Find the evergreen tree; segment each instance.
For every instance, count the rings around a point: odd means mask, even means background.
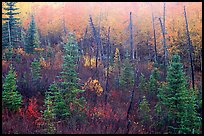
[[[40,68],[40,63],[37,59],[33,59],[35,60],[31,63],[31,68],[32,78],[34,82],[39,80],[41,77],[40,71],[41,67]]]
[[[140,93],[145,92],[147,92],[147,88],[148,90],[147,85],[146,79],[144,75],[144,74],[141,73],[141,75],[139,79],[139,83],[138,88],[140,92]]]
[[[200,125],[200,117],[199,117],[197,112],[196,111],[196,104],[195,95],[193,90],[188,90],[186,86],[187,86],[187,83],[185,79],[185,75],[184,75],[182,63],[180,63],[180,56],[178,55],[173,55],[170,65],[168,68],[167,77],[167,84],[165,88],[164,86],[165,91],[164,89],[162,97],[162,102],[165,106],[167,108],[168,114],[168,128],[169,133],[180,133],[184,134],[199,133]]]
[[[20,35],[19,22],[20,18],[17,17],[17,15],[21,12],[17,12],[19,8],[16,8],[16,3],[18,2],[5,2],[5,7],[2,8],[5,10],[5,13],[1,13],[5,15],[5,17],[1,19],[6,22],[2,24],[2,45],[3,47],[7,47],[10,46],[11,48],[16,47],[17,47],[17,46],[19,42]]]
[[[83,113],[81,112],[80,112],[83,108],[85,103],[84,102],[84,97],[77,97],[79,93],[85,92],[84,91],[84,90],[79,89],[80,85],[78,82],[79,79],[77,73],[75,69],[79,55],[77,42],[76,41],[74,35],[71,33],[69,33],[68,36],[68,43],[64,45],[64,52],[62,68],[63,69],[59,77],[62,81],[59,83],[60,89],[61,90],[65,100],[66,104],[68,105],[72,104],[74,106],[74,110],[72,113],[72,115],[78,115],[79,118],[81,118]],[[71,109],[70,110],[71,112]]]
[[[78,95],[83,92],[85,91],[80,89],[79,90],[80,85],[78,82],[77,72],[75,71],[75,67],[77,62],[78,56],[78,47],[73,34],[69,33],[68,42],[68,43],[64,45],[64,54],[63,58],[62,71],[58,77],[61,80],[57,83],[53,83],[50,87],[51,93],[53,97],[52,101],[53,105],[53,112],[56,116],[58,118],[64,120],[64,119],[68,119],[67,117],[73,116],[77,116],[77,119],[81,119],[84,117],[84,113],[82,111],[84,107],[85,101],[84,97],[79,97]],[[73,109],[69,106],[71,105],[74,107]]]
[[[149,82],[149,86],[148,84],[149,89],[148,89],[150,93],[150,98],[152,99],[156,94],[157,96],[159,84],[159,73],[157,68],[153,68],[155,69],[153,70],[151,76],[150,74]]]
[[[43,118],[45,122],[45,125],[46,131],[48,134],[52,134],[55,133],[56,130],[55,125],[55,115],[53,105],[53,99],[52,92],[46,92],[45,95],[45,102],[44,107],[46,107],[46,108],[43,113]]]
[[[31,22],[30,22],[27,34],[25,49],[26,53],[31,53],[31,55],[34,51],[34,48],[39,48],[40,40],[39,42],[39,37],[35,22],[34,17],[32,14],[31,18]]]
[[[133,85],[134,81],[134,70],[132,64],[130,63],[128,51],[126,53],[126,57],[124,62],[122,72],[122,77],[121,75],[119,82],[120,80],[120,85],[125,88],[129,88]]]
[[[3,109],[7,108],[10,111],[17,111],[20,106],[21,106],[22,102],[22,97],[20,93],[15,89],[17,89],[16,82],[16,74],[12,67],[12,65],[10,65],[10,69],[8,73],[8,74],[5,79],[5,83],[3,85],[3,89],[4,89],[2,93],[2,99],[3,105]]]
[[[147,127],[147,126],[151,126],[150,123],[151,125],[152,118],[150,114],[150,110],[149,106],[150,106],[148,102],[149,101],[147,101],[145,96],[143,96],[143,98],[139,105],[139,118],[141,121],[142,125],[143,125]]]

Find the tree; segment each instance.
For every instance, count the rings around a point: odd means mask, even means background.
[[[78,57],[78,48],[77,43],[73,34],[69,32],[68,39],[68,43],[64,45],[64,53],[63,58],[62,71],[59,76],[56,76],[59,78],[59,82],[55,84],[55,83],[50,86],[52,91],[54,91],[53,96],[54,113],[56,113],[57,114],[59,119],[66,119],[66,117],[75,116],[77,116],[77,119],[82,119],[84,116],[83,111],[82,113],[85,103],[85,98],[82,96],[77,96],[81,93],[85,91],[80,89],[79,90],[80,85],[78,82],[79,78],[77,77],[77,73],[75,69]],[[71,107],[75,107],[72,109]]]
[[[128,51],[126,53],[126,57],[124,62],[123,65],[122,74],[119,81],[120,81],[120,85],[125,88],[129,88],[133,85],[134,79],[134,70],[131,63],[130,63]]]
[[[141,75],[139,79],[139,83],[138,88],[140,92],[144,92],[142,91],[147,92],[147,86],[146,79],[144,75],[144,74],[141,73]]]
[[[165,106],[167,108],[168,114],[168,128],[169,133],[181,133],[186,134],[199,133],[200,127],[200,117],[199,117],[197,112],[196,111],[196,103],[194,91],[192,91],[192,89],[188,90],[186,86],[187,86],[186,78],[183,71],[183,67],[181,63],[180,62],[180,56],[178,55],[173,55],[172,58],[170,65],[168,68],[166,81],[167,79],[167,84],[164,88],[162,98],[162,102]]]
[[[16,74],[12,66],[13,65],[10,65],[10,69],[5,79],[5,83],[3,85],[3,89],[4,89],[2,93],[2,98],[3,106],[4,110],[6,108],[10,111],[17,111],[20,106],[21,106],[22,102],[22,97],[20,93],[15,89],[17,89],[16,80]]]
[[[44,107],[46,108],[43,112],[43,118],[46,124],[45,123],[46,127],[46,130],[48,134],[53,134],[56,130],[54,120],[55,122],[55,115],[53,105],[53,99],[52,92],[46,92],[45,95],[45,102]]]
[[[159,83],[159,73],[157,68],[154,68],[150,76],[149,81],[148,87],[149,87],[150,94],[151,100],[153,97],[154,96],[158,93]]]
[[[3,13],[2,14],[6,16],[1,19],[6,22],[2,24],[2,45],[3,47],[7,47],[9,46],[13,48],[13,47],[17,47],[17,43],[19,42],[20,32],[18,19],[19,20],[21,19],[17,17],[16,16],[21,12],[17,12],[19,8],[16,8],[16,3],[18,2],[5,2],[6,7],[2,8],[6,11]]]
[[[184,7],[184,14],[186,25],[186,32],[188,40],[188,44],[189,46],[188,47],[190,60],[191,68],[191,73],[192,81],[193,89],[195,89],[194,76],[194,68],[193,64],[194,66],[193,61],[193,56],[192,55],[193,49],[190,37],[188,26],[188,22],[186,13],[185,6]]]
[[[40,69],[41,71],[40,63],[37,59],[33,59],[35,60],[31,63],[31,69],[32,77],[33,81],[38,81],[41,77]]]
[[[168,52],[166,43],[166,39],[165,34],[166,36],[165,25],[165,1],[164,3],[164,9],[163,13],[164,11],[163,16],[163,25],[160,17],[159,19],[160,23],[162,32],[163,40],[164,55],[164,74],[166,77],[166,69],[168,61],[167,62],[168,56]]]
[[[148,102],[149,101],[147,101],[145,96],[143,96],[143,98],[139,105],[139,118],[141,121],[142,125],[143,125],[147,127],[147,126],[151,126],[150,123],[151,125],[152,118],[150,114],[150,110],[149,106],[150,106]]]
[[[38,32],[36,26],[34,18],[34,15],[31,16],[31,21],[29,25],[29,27],[27,33],[26,43],[25,48],[26,53],[31,53],[31,55],[34,51],[34,48],[38,48],[40,43],[39,38]]]

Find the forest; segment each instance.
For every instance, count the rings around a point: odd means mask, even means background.
[[[2,2],[2,134],[9,134],[202,134],[202,2],[196,2]]]

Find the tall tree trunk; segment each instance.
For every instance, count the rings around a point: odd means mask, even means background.
[[[8,21],[8,29],[9,41],[9,46],[12,47],[11,38],[11,32],[10,25],[10,21]]]
[[[154,45],[155,55],[154,60],[156,64],[158,61],[157,53],[156,40],[156,34],[154,20],[154,15],[152,11],[152,23],[153,27],[154,41]]]
[[[163,37],[163,41],[164,55],[164,75],[166,78],[166,74],[167,70],[166,72],[167,68],[166,69],[167,65],[166,67],[167,63],[167,53],[168,55],[167,51],[166,42],[165,33],[164,26],[162,24],[161,18],[159,18],[160,23]]]
[[[132,106],[132,105],[134,98],[134,94],[136,87],[136,83],[137,73],[138,71],[135,64],[134,69],[135,67],[134,72],[134,85],[130,95],[131,95],[130,98],[130,102],[127,112],[127,118],[126,116],[127,121],[127,125],[126,134],[130,133],[129,132],[129,130],[131,123],[130,118],[130,114]]]
[[[130,26],[129,30],[130,28],[130,60],[133,61],[134,59],[134,55],[133,42],[133,37],[132,24],[132,12],[130,12],[130,23],[129,28]]]
[[[107,68],[106,83],[105,98],[105,110],[108,110],[106,109],[107,105],[106,107],[107,104],[108,94],[109,86],[109,82],[108,84],[109,80],[108,81],[109,77],[109,68],[110,54],[110,26],[108,29],[108,33],[107,48]],[[108,122],[106,124],[105,131],[107,134],[107,130]]]
[[[186,32],[188,40],[189,50],[189,54],[191,66],[191,70],[192,82],[193,89],[195,89],[194,78],[194,71],[193,56],[192,55],[193,49],[190,37],[188,26],[188,22],[186,13],[185,6],[184,7],[184,14],[186,25]]]
[[[109,80],[108,81],[109,77],[109,68],[110,54],[110,26],[108,29],[108,34],[107,47],[107,69],[106,82],[106,89],[105,93],[106,91],[105,96],[105,106],[107,103],[107,97],[109,86],[109,82],[108,84]]]
[[[99,48],[99,38],[96,30],[93,23],[91,15],[90,16],[90,26],[91,26],[94,37],[95,42],[97,47],[96,52],[96,70],[95,74],[97,75],[98,71],[98,62]]]

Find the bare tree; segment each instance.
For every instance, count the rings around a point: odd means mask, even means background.
[[[130,59],[131,61],[134,60],[134,54],[133,41],[133,37],[132,24],[132,12],[130,12],[130,23],[129,27],[130,31]]]
[[[188,40],[189,54],[191,66],[191,70],[192,82],[193,89],[195,89],[194,78],[194,67],[193,64],[194,66],[193,61],[193,56],[192,55],[193,49],[190,37],[188,26],[188,22],[186,13],[185,6],[184,7],[184,14],[186,26],[186,32]]]
[[[156,33],[155,29],[154,16],[153,11],[152,13],[152,24],[153,28],[154,40],[154,45],[155,55],[154,60],[156,64],[158,61],[157,53],[156,40]]]
[[[160,17],[159,19],[160,23],[163,37],[163,41],[164,55],[164,76],[166,76],[167,68],[167,62],[168,56],[168,52],[166,44],[166,40],[165,35],[166,34],[165,27],[165,3],[164,1],[164,6],[163,21],[163,25]]]
[[[92,19],[91,15],[90,14],[90,18],[89,22],[90,20],[90,25],[92,30],[93,36],[94,34],[94,39],[97,47],[96,54],[96,72],[97,74],[98,61],[99,51],[99,47],[100,39],[94,25]]]

